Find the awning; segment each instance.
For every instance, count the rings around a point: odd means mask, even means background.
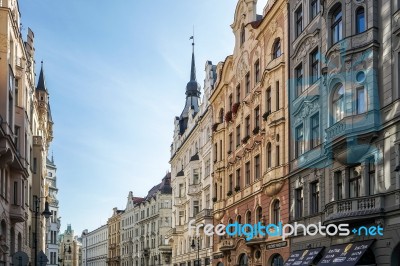
[[[285,262],[284,266],[301,265],[307,265],[307,266],[311,265],[324,248],[325,247],[319,247],[321,248],[317,248],[302,250],[300,250],[292,252],[290,256],[286,262]]]
[[[363,255],[375,240],[370,240],[366,241],[345,244],[335,245],[330,247],[325,254],[318,264],[318,266],[334,265],[347,266],[352,266],[356,265]]]

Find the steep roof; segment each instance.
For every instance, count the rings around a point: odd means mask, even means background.
[[[44,75],[43,64],[43,60],[41,63],[41,67],[38,83],[36,89],[36,90],[40,90],[48,92],[47,91],[47,89]]]

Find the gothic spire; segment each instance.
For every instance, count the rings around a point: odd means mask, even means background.
[[[41,67],[38,83],[36,89],[36,90],[40,90],[48,92],[47,91],[47,87],[46,87],[44,74],[43,67],[43,61],[41,61]]]

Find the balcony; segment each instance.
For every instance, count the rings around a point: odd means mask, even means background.
[[[380,216],[384,209],[384,195],[375,195],[373,196],[361,197],[357,198],[340,200],[331,202],[326,205],[325,214],[325,221],[328,222],[363,219],[367,218],[372,217]]]
[[[218,245],[218,250],[222,252],[230,251],[230,250],[234,249],[234,239],[224,239],[226,240],[222,240]]]
[[[188,193],[186,194],[191,195],[192,195],[200,193],[202,190],[202,183],[198,183],[200,184],[190,184],[189,186]]]
[[[211,219],[213,218],[212,211],[214,210],[210,209],[204,209],[196,215],[196,220],[207,219]]]
[[[25,222],[26,218],[25,212],[23,208],[20,206],[12,204],[10,207],[10,218],[13,222],[17,223],[21,222]]]

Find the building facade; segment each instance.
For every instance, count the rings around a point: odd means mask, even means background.
[[[106,266],[108,262],[106,262],[108,254],[108,225],[104,225],[90,232],[88,230],[84,230],[81,236],[82,242],[82,266]]]
[[[59,235],[60,231],[61,221],[58,215],[59,213],[59,202],[57,198],[58,189],[57,186],[57,169],[52,156],[51,160],[47,158],[47,162],[46,169],[47,167],[46,185],[46,189],[48,192],[47,199],[49,206],[49,210],[51,214],[50,218],[47,220],[46,241],[46,251],[45,253],[48,259],[48,265],[58,265],[59,251]]]
[[[19,251],[27,253],[32,264],[35,257],[35,250],[45,250],[45,233],[46,221],[42,215],[37,215],[37,230],[35,230],[36,208],[40,214],[44,209],[47,192],[45,185],[47,152],[52,138],[52,124],[48,91],[44,83],[43,66],[37,81],[35,77],[34,36],[32,30],[28,28],[26,40],[22,40],[19,5],[17,0],[9,0],[0,2],[0,33],[2,37],[0,43],[0,54],[1,58],[0,67],[1,84],[0,89],[0,181],[1,185],[0,194],[0,210],[2,214],[0,221],[0,264],[5,265],[10,264],[13,254]]]
[[[58,265],[67,266],[80,266],[82,263],[81,259],[82,257],[82,245],[80,239],[75,235],[71,225],[69,223],[66,229],[63,234],[60,234],[59,239],[59,254],[60,256],[58,260]]]
[[[399,1],[383,0],[346,1],[334,0],[321,1],[301,0],[289,0],[290,24],[290,79],[289,99],[290,105],[290,221],[306,225],[317,224],[333,227],[340,224],[349,224],[349,230],[356,229],[347,236],[300,235],[291,239],[292,254],[314,250],[321,255],[326,266],[339,255],[335,253],[335,249],[344,254],[353,246],[361,245],[365,247],[361,255],[353,260],[360,265],[399,265],[400,244],[398,236],[400,230],[399,205],[400,201],[399,154],[399,114],[396,107],[399,103],[399,65],[400,5]],[[357,228],[384,227],[384,235],[358,234]],[[329,258],[326,254],[334,254]]]
[[[122,215],[124,212],[124,210],[118,210],[117,208],[113,208],[113,212],[112,216],[108,219],[107,223],[108,229],[108,254],[106,262],[107,262],[107,265],[112,266],[116,266],[121,264],[121,258],[120,254],[121,250],[120,248],[121,240],[121,219]]]
[[[200,86],[196,80],[196,74],[194,52],[194,42],[193,47],[190,80],[186,87],[186,101],[184,109],[180,117],[175,117],[173,142],[171,146],[171,176],[173,193],[172,220],[172,227],[167,235],[167,240],[172,249],[172,265],[209,265],[212,253],[212,237],[203,234],[195,235],[195,231],[189,232],[189,224],[192,220],[192,226],[203,224],[212,224],[212,182],[211,173],[212,169],[211,138],[211,128],[212,116],[208,101],[209,97],[212,92],[216,76],[214,65],[208,61],[205,66],[206,76],[204,83],[204,93],[203,100],[200,105]]]
[[[288,222],[289,204],[288,192],[289,184],[287,180],[288,170],[288,107],[286,87],[287,73],[287,23],[288,19],[286,1],[269,1],[262,11],[262,15],[256,14],[257,1],[239,0],[236,7],[232,29],[235,36],[235,45],[233,53],[217,66],[217,79],[215,88],[210,100],[213,112],[213,132],[212,136],[214,159],[213,181],[215,186],[214,197],[214,225],[223,224],[276,224]],[[277,236],[256,236],[248,238],[244,235],[230,237],[226,236],[214,237],[213,265],[282,265],[289,254],[289,242]]]

